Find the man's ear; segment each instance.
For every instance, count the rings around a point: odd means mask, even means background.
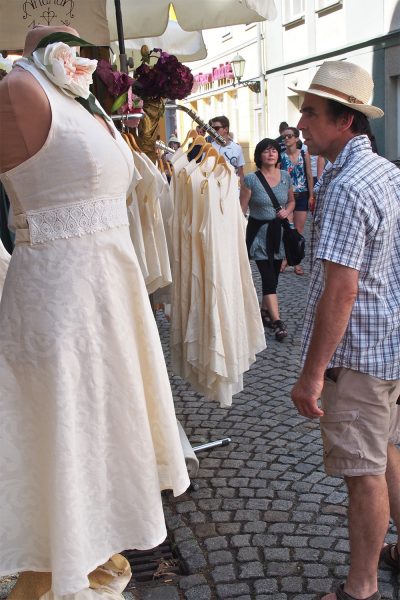
[[[344,132],[350,130],[351,127],[354,119],[354,115],[348,113],[346,114],[345,112],[345,114],[339,117],[338,122],[339,129]]]

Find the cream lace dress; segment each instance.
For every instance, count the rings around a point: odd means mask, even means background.
[[[51,105],[52,123],[48,138],[39,152],[19,166],[1,175],[15,214],[16,245],[7,274],[0,307],[0,575],[27,570],[52,572],[52,590],[59,595],[73,594],[88,587],[87,574],[118,552],[128,548],[146,549],[158,545],[166,536],[160,490],[168,488],[180,495],[189,484],[162,350],[143,279],[130,238],[125,197],[133,174],[132,153],[111,124],[110,134],[79,103],[62,93],[25,59],[20,62],[43,86]]]

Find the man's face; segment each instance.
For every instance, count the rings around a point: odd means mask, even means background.
[[[306,93],[300,111],[302,115],[297,126],[302,132],[305,143],[308,147],[309,154],[319,154],[326,157],[336,153],[342,137],[343,132],[339,122],[332,119],[327,110],[327,99],[308,93]]]
[[[227,127],[223,127],[221,123],[218,121],[212,121],[212,126],[217,132],[220,135],[225,139],[227,139],[229,131]]]

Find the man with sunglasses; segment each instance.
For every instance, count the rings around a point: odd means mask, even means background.
[[[223,116],[219,116],[209,120],[209,123],[227,143],[224,147],[216,141],[213,141],[212,144],[217,151],[224,156],[227,161],[233,166],[240,180],[240,185],[243,185],[244,173],[243,167],[245,162],[241,146],[232,140],[229,135],[229,129],[230,125],[228,117]]]

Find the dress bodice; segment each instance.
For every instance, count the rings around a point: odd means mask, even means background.
[[[81,227],[72,227],[71,235],[90,233],[94,223],[106,220],[111,224],[118,200],[119,218],[122,218],[123,202],[133,174],[133,162],[131,152],[114,126],[109,121],[109,132],[81,105],[52,83],[28,59],[22,59],[17,63],[32,74],[43,88],[48,98],[52,116],[50,131],[44,144],[38,152],[20,165],[0,175],[9,197],[16,220],[17,241],[34,243],[45,240],[36,236],[38,228],[45,229],[55,223],[59,231],[69,227],[66,221],[79,218],[81,222]],[[53,230],[51,239],[68,236],[63,234],[58,237]],[[86,223],[88,219],[92,222],[86,232]],[[28,222],[30,231],[26,231]]]

